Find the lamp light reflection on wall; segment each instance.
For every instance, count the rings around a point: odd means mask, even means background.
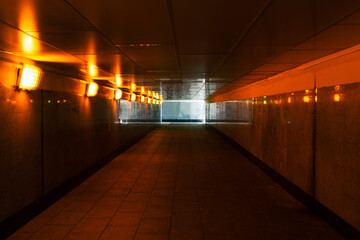
[[[136,101],[136,94],[132,93],[134,94],[131,94],[131,101]]]
[[[90,76],[95,76],[97,73],[97,67],[95,65],[91,64],[89,66],[89,72]]]
[[[290,103],[291,103],[291,97],[288,97],[287,102]]]
[[[119,89],[117,89],[115,95],[115,99],[117,100],[121,99],[122,95],[122,91]]]
[[[30,90],[34,90],[38,87],[40,79],[41,74],[41,70],[35,67],[27,65],[24,65],[22,69],[21,68],[19,84],[18,85],[19,89]]]
[[[120,76],[120,74],[116,74],[115,79],[116,77],[116,86],[119,87],[122,85],[122,80]]]
[[[145,88],[143,87],[141,87],[141,94],[145,93]]]
[[[310,99],[308,95],[307,95],[303,97],[303,101],[306,103],[309,103],[310,101]]]
[[[92,82],[88,85],[87,94],[85,94],[89,97],[91,97],[96,96],[96,95],[98,91],[98,84],[97,84],[93,82]]]
[[[266,106],[267,102],[266,99],[265,101],[264,99],[263,104],[265,104]]]
[[[150,97],[151,95],[151,90],[150,92],[149,90],[147,95]]]
[[[148,103],[150,104],[152,101],[151,97],[148,97]]]
[[[334,94],[334,100],[335,102],[339,102],[340,100],[340,95],[338,94]]]
[[[141,96],[141,102],[145,102],[145,97],[143,96]]]
[[[136,86],[137,88],[136,84],[132,83],[131,86],[131,91],[136,91]]]

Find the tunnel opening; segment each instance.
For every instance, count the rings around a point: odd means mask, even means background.
[[[205,124],[206,109],[206,105],[204,100],[165,100],[161,106],[161,123],[164,124]]]

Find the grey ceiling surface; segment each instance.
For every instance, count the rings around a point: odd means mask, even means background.
[[[247,85],[310,61],[360,43],[360,1],[356,0],[217,0],[33,0],[0,0],[0,50],[54,65],[59,64],[86,73],[89,64],[97,66],[99,71],[95,78],[108,79],[119,73],[127,83],[134,82],[151,90],[162,91],[165,99],[204,99],[214,94],[221,94],[239,87]],[[30,50],[24,48],[24,41],[31,41],[35,47]]]

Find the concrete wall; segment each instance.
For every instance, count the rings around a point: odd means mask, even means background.
[[[267,79],[244,89],[238,89],[228,95],[218,97],[224,102],[214,102],[208,105],[208,122],[237,142],[261,160],[302,189],[332,211],[356,228],[360,230],[360,96],[360,69],[358,68],[360,60],[360,54],[358,50],[351,53],[346,53],[324,59],[314,64],[309,63],[305,69],[301,67],[282,74],[271,79]],[[225,103],[234,107],[223,107]]]
[[[152,128],[159,120],[159,105],[148,106],[142,103],[113,100],[113,93],[105,88],[100,88],[98,96],[90,98],[84,96],[85,82],[55,74],[50,73],[45,70],[39,90],[31,91],[15,90],[17,71],[17,64],[0,60],[0,201],[0,221],[2,221],[79,173]],[[126,124],[120,124],[119,118],[126,110]],[[130,116],[135,116],[140,123],[133,123]]]

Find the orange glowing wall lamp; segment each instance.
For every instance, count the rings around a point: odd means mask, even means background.
[[[27,65],[23,65],[22,70],[21,68],[18,80],[18,84],[17,84],[19,89],[30,90],[36,90],[39,85],[42,72],[40,69],[33,66]]]
[[[93,97],[97,95],[98,89],[99,88],[98,84],[97,84],[94,82],[90,82],[87,88],[86,96],[87,95],[89,97]]]
[[[115,93],[115,100],[117,100],[121,99],[122,95],[122,91],[119,89],[117,89]]]

